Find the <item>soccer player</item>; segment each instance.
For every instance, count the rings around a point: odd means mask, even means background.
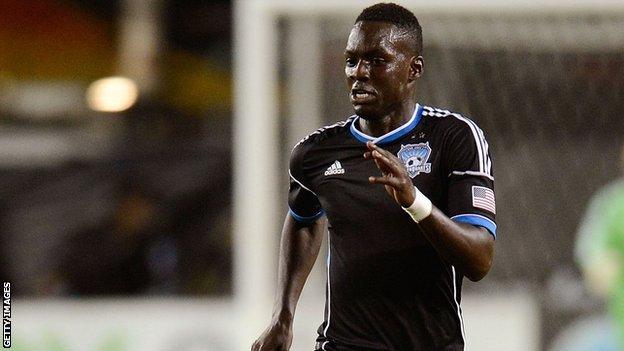
[[[607,299],[609,313],[614,325],[614,330],[619,331],[616,335],[618,339],[620,350],[624,350],[624,291],[624,177],[600,189],[593,197],[580,226],[576,246],[576,259],[583,272],[586,283],[590,290],[599,297]],[[624,172],[624,144],[621,151],[621,167]]]
[[[490,270],[496,233],[492,167],[484,135],[474,122],[458,114],[418,104],[416,96],[418,79],[423,73],[421,26],[412,12],[395,4],[377,4],[362,11],[351,30],[345,51],[345,70],[350,99],[356,114],[342,122],[322,128],[304,138],[293,148],[290,164],[289,212],[283,227],[279,263],[278,290],[271,324],[251,347],[253,351],[289,350],[292,340],[292,325],[296,304],[316,257],[327,225],[329,249],[328,257],[325,317],[318,330],[316,350],[464,350],[465,338],[460,303],[463,276],[478,282]]]

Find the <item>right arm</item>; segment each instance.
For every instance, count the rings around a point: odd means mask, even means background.
[[[293,335],[293,322],[296,306],[305,283],[318,255],[322,241],[323,236],[327,229],[327,221],[325,216],[321,217],[311,223],[302,223],[295,220],[289,213],[284,222],[280,245],[277,292],[270,324],[252,346],[252,351],[286,351],[290,349]]]

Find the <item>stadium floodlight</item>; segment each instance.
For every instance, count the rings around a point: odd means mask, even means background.
[[[92,110],[102,112],[120,112],[128,109],[136,103],[139,95],[139,91],[136,83],[131,79],[123,77],[108,77],[94,81],[88,88],[86,94],[86,98],[88,105]]]

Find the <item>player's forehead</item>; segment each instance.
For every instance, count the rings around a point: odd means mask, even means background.
[[[394,25],[390,23],[374,21],[360,21],[353,26],[348,38],[345,53],[360,53],[378,50],[383,51],[390,51],[398,49],[401,46],[400,43],[404,38],[403,31],[398,28]]]

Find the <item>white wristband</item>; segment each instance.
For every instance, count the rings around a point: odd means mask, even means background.
[[[417,223],[430,215],[432,211],[432,202],[423,194],[417,189],[419,188],[414,187],[414,191],[415,198],[413,203],[408,207],[402,207],[410,216]]]

